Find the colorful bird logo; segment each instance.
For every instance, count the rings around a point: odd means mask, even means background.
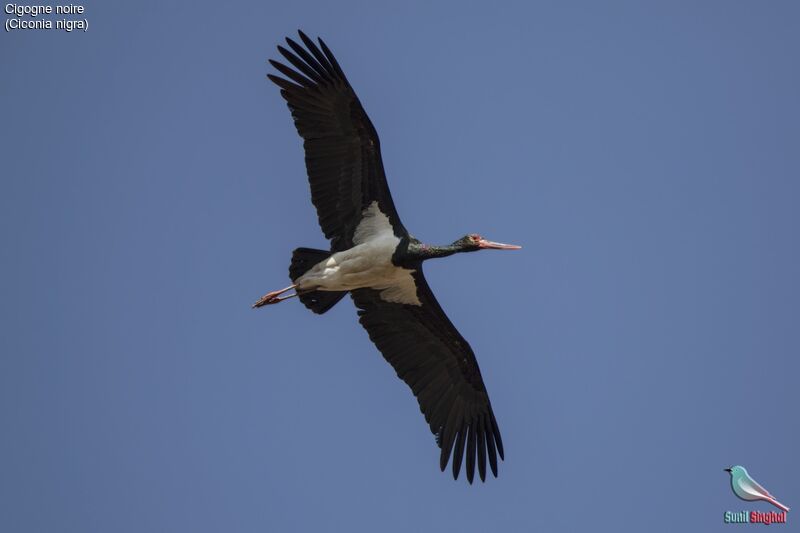
[[[784,511],[790,511],[788,507],[779,502],[765,489],[749,475],[746,469],[742,466],[737,465],[724,469],[731,474],[731,483],[732,489],[736,496],[745,501],[753,501],[762,500],[768,502]]]

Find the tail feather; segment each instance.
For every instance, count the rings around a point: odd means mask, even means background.
[[[789,507],[786,506],[779,502],[773,498],[765,498],[768,502],[781,509],[786,512],[790,511]]]
[[[293,282],[303,275],[315,265],[331,256],[332,252],[321,250],[301,247],[293,251],[291,263],[289,269],[289,275]],[[297,293],[301,302],[309,309],[318,314],[323,314],[335,305],[347,292],[345,291],[306,291]]]

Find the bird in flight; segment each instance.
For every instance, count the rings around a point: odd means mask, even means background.
[[[724,469],[731,474],[731,481],[732,489],[736,496],[745,501],[752,501],[761,500],[766,501],[784,511],[788,512],[789,508],[778,501],[772,495],[750,476],[746,469],[739,465]]]
[[[330,251],[299,247],[293,251],[289,271],[291,286],[265,294],[252,307],[271,305],[295,297],[317,315],[327,311],[349,292],[358,310],[359,320],[381,353],[412,391],[440,449],[440,467],[443,472],[452,454],[452,475],[457,479],[465,457],[467,479],[472,484],[476,463],[481,480],[485,482],[487,458],[493,475],[497,477],[497,457],[504,458],[501,436],[473,350],[446,316],[425,280],[422,264],[425,260],[486,249],[513,250],[521,247],[490,241],[472,233],[444,246],[427,245],[411,235],[404,227],[392,201],[382,162],[378,135],[335,57],[320,38],[317,44],[300,31],[299,36],[305,47],[287,37],[288,49],[278,45],[278,50],[291,66],[270,59],[272,65],[283,77],[268,74],[289,106],[297,131],[304,141],[305,159],[312,199],[322,231],[330,243]]]

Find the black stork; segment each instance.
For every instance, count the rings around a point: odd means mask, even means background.
[[[301,31],[299,35],[306,48],[289,38],[285,39],[291,51],[279,45],[277,50],[295,69],[272,59],[270,63],[287,78],[269,75],[287,102],[300,136],[304,139],[305,158],[312,198],[322,230],[331,243],[330,251],[302,248],[293,251],[289,272],[293,285],[264,295],[253,307],[275,304],[295,296],[314,313],[323,314],[349,292],[359,310],[359,320],[381,353],[412,390],[441,450],[440,467],[443,472],[452,453],[452,476],[458,477],[465,451],[467,480],[472,484],[476,462],[481,480],[485,481],[487,456],[492,473],[497,477],[497,456],[504,457],[501,437],[473,350],[446,316],[425,280],[421,266],[424,260],[485,249],[511,250],[521,247],[489,241],[474,233],[445,246],[424,245],[403,227],[391,197],[382,163],[378,135],[336,59],[321,38],[317,45]]]

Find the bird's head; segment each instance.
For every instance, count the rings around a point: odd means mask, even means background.
[[[733,476],[743,475],[747,475],[747,473],[746,469],[742,466],[737,465],[724,469],[724,470],[728,472]]]
[[[484,239],[481,235],[473,233],[465,236],[453,243],[454,247],[463,252],[476,251],[483,249],[488,249],[511,250],[521,249],[521,246],[495,242]]]

